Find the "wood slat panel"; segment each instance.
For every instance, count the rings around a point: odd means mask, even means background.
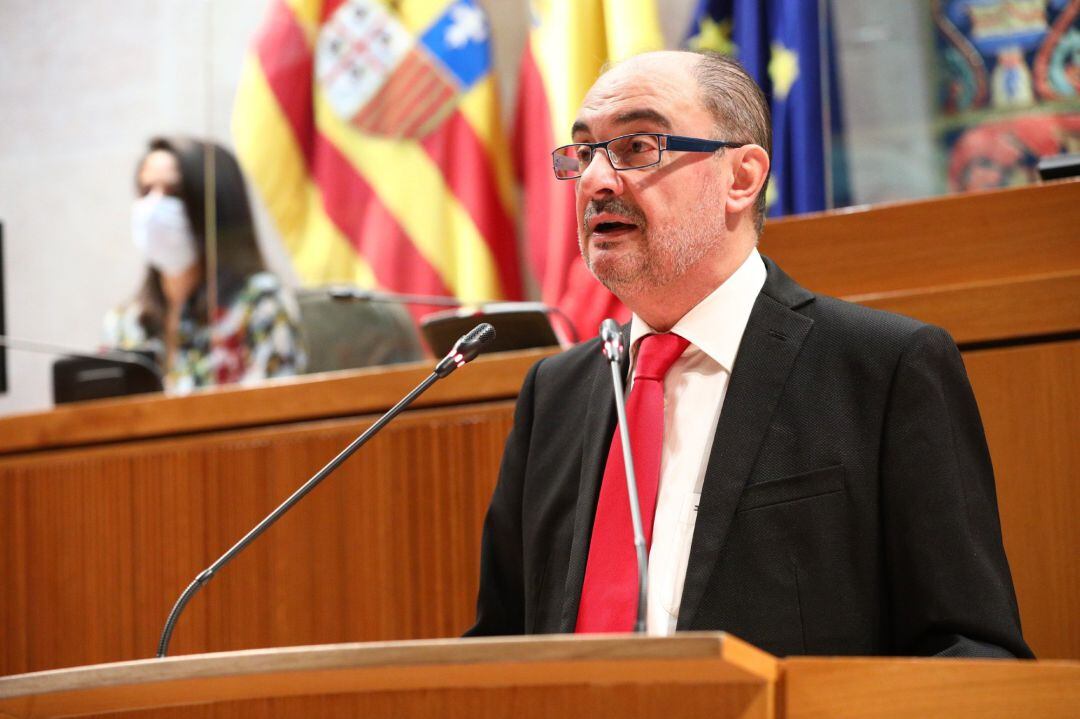
[[[1080,430],[1080,341],[1074,341],[967,353],[963,356],[978,400],[995,470],[1003,536],[1019,601],[1025,637],[1039,658],[1080,658]]]
[[[1080,180],[1069,180],[1025,187],[949,196],[927,200],[847,209],[829,213],[768,221],[760,248],[809,289],[834,296],[842,297],[1049,275],[1080,268]]]
[[[1040,277],[964,284],[956,286],[847,297],[851,301],[918,319],[947,328],[959,344],[1070,333],[1080,329],[1080,272]]]
[[[0,593],[0,675],[152,656],[166,613],[184,586],[368,425],[371,418],[322,421],[177,439],[130,442],[102,448],[58,451],[0,463],[0,548],[6,590]],[[510,401],[469,407],[410,411],[399,418],[199,592],[189,606],[173,637],[173,654],[257,647],[460,635],[473,619],[481,522],[494,482],[514,403]]]
[[[1073,662],[1042,662],[910,659],[850,659],[792,658],[784,662],[782,689],[783,716],[789,719],[1011,719],[1018,717],[1038,717],[1042,719],[1072,719],[1080,706],[1080,664]]]
[[[160,393],[58,406],[50,411],[0,418],[0,454],[253,426],[339,416],[380,413],[386,411],[431,373],[432,361],[389,366],[280,379],[251,387],[232,385],[211,388],[186,396],[164,397]],[[516,397],[526,370],[538,359],[556,352],[552,348],[501,353],[480,358],[438,383],[414,402],[414,407],[430,407]]]

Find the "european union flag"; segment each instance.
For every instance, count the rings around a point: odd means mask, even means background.
[[[826,171],[826,147],[821,56],[832,54],[827,17],[819,17],[819,3],[808,0],[699,0],[686,43],[689,48],[715,51],[735,55],[763,89],[770,104],[773,128],[772,168],[767,197],[770,216],[818,211],[826,208],[828,177]],[[831,115],[830,132],[839,125],[838,93],[835,82],[828,82]]]

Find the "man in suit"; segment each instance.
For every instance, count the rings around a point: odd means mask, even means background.
[[[636,56],[603,73],[587,95],[573,128],[573,144],[554,153],[556,176],[575,180],[581,251],[591,271],[633,311],[621,362],[631,385],[627,408],[649,554],[647,631],[660,636],[679,630],[724,630],[777,654],[935,654],[947,656],[1031,656],[1020,631],[1017,607],[1000,535],[992,470],[978,412],[958,351],[946,331],[910,319],[819,296],[801,287],[755,249],[762,228],[770,142],[768,112],[760,90],[736,62],[718,56],[665,52]],[[636,616],[637,575],[609,367],[596,340],[535,364],[524,382],[484,530],[477,620],[469,635],[631,630]]]

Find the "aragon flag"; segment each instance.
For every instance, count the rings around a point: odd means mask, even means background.
[[[590,274],[579,254],[574,205],[574,181],[556,181],[552,171],[551,150],[570,141],[570,129],[581,101],[605,62],[619,60],[642,51],[662,49],[663,41],[653,0],[532,0],[530,11],[531,28],[521,65],[513,144],[516,171],[524,190],[525,230],[529,264],[539,283],[543,302],[557,307],[570,317],[581,338],[593,337],[605,317],[628,318],[627,310]]]
[[[239,159],[263,199],[305,284],[345,282],[391,291],[456,296],[466,301],[521,298],[521,278],[516,249],[512,177],[498,112],[495,83],[491,70],[489,24],[475,0],[273,0],[245,63],[233,115],[233,133]]]

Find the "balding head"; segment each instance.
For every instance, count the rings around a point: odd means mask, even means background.
[[[576,186],[579,238],[584,258],[594,274],[655,329],[663,329],[725,280],[743,261],[755,245],[759,229],[754,205],[761,193],[770,162],[764,149],[756,143],[753,130],[728,126],[743,119],[738,113],[718,113],[739,97],[706,101],[703,91],[707,58],[699,54],[667,51],[644,54],[627,59],[604,72],[587,93],[573,127],[573,140],[581,146],[562,149],[559,156],[579,158],[581,174]],[[625,168],[628,158],[639,151],[646,162]],[[737,147],[717,148],[709,140],[739,143]],[[617,145],[608,146],[608,141],[621,137]],[[617,146],[615,162],[609,152]]]
[[[771,158],[771,120],[769,107],[763,91],[736,59],[713,52],[658,51],[637,55],[605,67],[592,89],[603,88],[609,83],[623,86],[646,73],[654,73],[674,83],[694,82],[700,104],[713,116],[715,127],[712,139],[760,145]],[[764,188],[755,203],[755,228],[758,235],[762,231],[766,214],[766,194]]]

